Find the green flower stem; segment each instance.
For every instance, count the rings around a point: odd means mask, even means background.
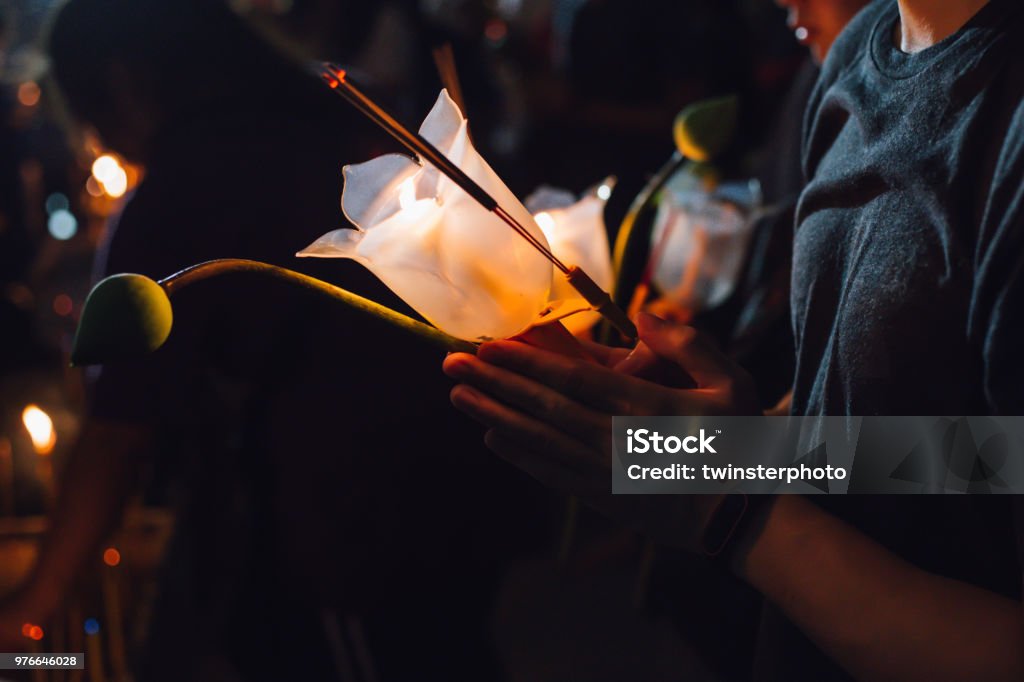
[[[648,217],[649,209],[657,195],[672,176],[688,160],[677,150],[636,197],[622,221],[618,230],[613,251],[613,270],[615,278],[612,294],[614,302],[622,309],[627,309],[631,301],[633,291],[642,276],[649,253],[650,229],[638,229],[639,219]],[[605,321],[600,330],[600,338],[603,343],[610,344],[613,340],[613,328]],[[653,228],[653,220],[647,220],[647,228]]]
[[[476,345],[472,343],[452,336],[434,327],[416,320],[370,300],[313,277],[288,269],[262,262],[243,259],[217,259],[191,266],[159,281],[169,297],[180,289],[200,281],[225,274],[246,272],[265,275],[318,293],[419,336],[448,351],[476,353]]]

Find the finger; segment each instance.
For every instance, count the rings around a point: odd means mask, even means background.
[[[694,315],[693,311],[682,306],[668,298],[661,298],[647,304],[645,311],[667,321],[686,324],[692,319]]]
[[[442,366],[443,372],[451,378],[458,379],[450,373],[462,363],[470,361],[476,357],[475,355],[462,352],[452,352],[447,354],[443,361]]]
[[[510,339],[515,341],[519,341],[535,347],[544,349],[562,355],[587,360],[592,360],[586,353],[576,337],[571,334],[561,323],[553,323],[536,325]]]
[[[498,341],[483,344],[478,351],[478,357],[483,361],[531,378],[555,391],[608,414],[632,414],[634,409],[640,409],[650,397],[653,384],[618,373],[592,362],[568,358],[516,342]]]
[[[643,341],[639,341],[634,349],[630,352],[617,363],[611,367],[614,371],[633,376],[639,376],[655,367],[662,361],[660,357],[653,352]]]
[[[589,461],[595,459],[586,445],[546,424],[505,405],[468,385],[460,384],[452,389],[450,397],[454,406],[489,428],[498,430],[506,437],[527,450],[541,454],[547,459],[575,469],[586,468]]]
[[[693,327],[669,323],[649,314],[641,313],[637,320],[640,339],[655,354],[678,364],[695,380],[699,388],[712,388],[729,382],[731,377],[730,371],[733,363]]]
[[[541,421],[594,445],[599,445],[601,438],[610,438],[611,419],[609,415],[595,411],[531,379],[462,353],[461,357],[451,356],[444,364],[445,373],[456,380],[471,385],[496,398],[505,404],[522,410]]]
[[[579,343],[583,346],[585,352],[599,364],[609,368],[613,368],[629,355],[632,351],[628,348],[619,348],[607,346],[588,339],[579,339]]]
[[[610,415],[651,416],[695,415],[714,414],[719,407],[708,402],[708,390],[698,389],[681,391],[675,389],[683,385],[682,378],[692,387],[692,381],[687,377],[681,378],[678,385],[658,379],[628,377],[588,363],[593,370],[601,370],[611,375],[606,383],[592,384],[588,382],[581,383],[577,390],[566,390],[568,394],[595,391],[589,397],[585,396],[578,401]],[[451,365],[463,359],[471,361],[480,356],[494,358],[497,353],[507,352],[514,354],[523,349],[526,354],[546,352],[515,342],[491,342],[482,346],[478,356],[462,354],[451,354],[445,364],[446,371],[450,371]],[[671,364],[670,369],[686,374],[669,360],[661,359],[662,364]],[[593,438],[583,438],[597,447],[603,447],[603,443],[595,442]],[[542,383],[548,386],[555,386],[559,383],[553,379]],[[662,374],[661,368],[656,368],[653,373]],[[563,358],[555,356],[553,360],[557,362]],[[586,368],[579,370],[586,377]],[[515,364],[515,358],[505,364]],[[537,374],[544,373],[538,369]]]
[[[655,353],[643,341],[639,341],[635,349],[617,365],[613,369],[618,372],[642,379],[651,381],[663,387],[672,388],[692,389],[697,388],[697,382],[677,362],[660,356]]]

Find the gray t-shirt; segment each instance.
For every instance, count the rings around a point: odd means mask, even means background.
[[[834,46],[809,105],[804,144],[804,166],[809,182],[799,201],[794,256],[792,302],[798,359],[793,405],[794,414],[935,415],[1024,414],[1024,237],[1024,14],[1020,2],[993,0],[958,32],[925,51],[911,55],[900,52],[892,40],[898,21],[897,2],[886,0],[864,10]]]
[[[1024,104],[1024,6],[1012,0],[993,0],[955,34],[917,55],[902,54],[894,40],[899,19],[896,0],[875,1],[854,19],[831,49],[807,111],[803,152],[807,184],[797,209],[791,300],[797,357],[792,413],[812,415],[1024,415]],[[993,496],[851,496],[818,500],[822,506],[920,568],[1018,598],[1021,581],[1010,499]],[[776,611],[768,606],[760,637],[756,679],[847,679],[846,675]]]

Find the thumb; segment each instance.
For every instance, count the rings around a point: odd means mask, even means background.
[[[612,366],[615,371],[633,376],[642,377],[665,362],[663,359],[652,351],[643,341],[638,341],[634,349],[630,351],[628,355]]]
[[[642,313],[638,316],[637,323],[640,340],[651,352],[680,367],[693,378],[699,388],[707,388],[717,386],[730,381],[732,362],[708,341],[705,336],[692,327],[668,322],[647,313]]]

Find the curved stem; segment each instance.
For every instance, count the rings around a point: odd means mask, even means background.
[[[630,277],[635,277],[638,269],[631,266],[635,255],[643,252],[643,248],[646,244],[647,231],[640,231],[635,228],[641,217],[645,215],[656,196],[676,171],[688,160],[677,150],[652,178],[635,198],[620,225],[616,238],[613,253],[613,270],[615,274],[615,282],[612,293],[613,301],[624,310],[629,306],[632,293],[626,286]],[[601,340],[608,344],[612,339],[612,329],[606,322],[601,328]]]
[[[368,315],[372,315],[406,331],[416,334],[445,349],[451,351],[475,353],[477,345],[452,336],[432,326],[423,323],[370,300],[318,279],[298,272],[263,262],[243,259],[217,259],[193,265],[163,279],[158,282],[170,296],[180,289],[203,280],[229,273],[259,273],[307,289],[341,302]]]

